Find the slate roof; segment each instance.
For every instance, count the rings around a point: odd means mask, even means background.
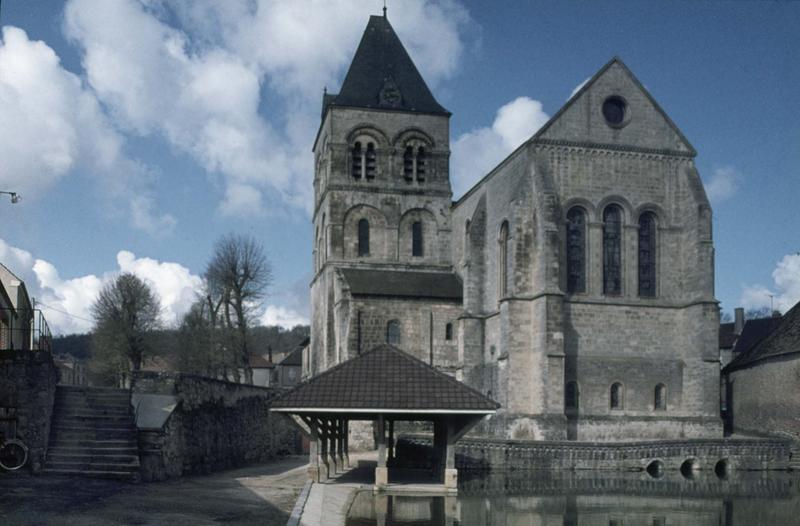
[[[734,334],[735,324],[733,323],[724,323],[720,324],[719,331],[719,349],[729,349],[733,348],[737,338],[735,332]]]
[[[309,344],[310,340],[306,338],[278,364],[284,366],[302,366],[302,357],[303,349]]]
[[[249,360],[249,364],[251,368],[274,368],[275,366],[274,364],[262,356],[255,354],[251,354]]]
[[[361,355],[346,361],[300,384],[273,402],[272,409],[299,409],[348,410],[354,412],[359,409],[365,412],[436,412],[445,413],[456,412],[491,413],[500,408],[499,404],[477,391],[393,346],[383,344]]]
[[[323,117],[328,105],[368,108],[375,108],[424,113],[451,115],[435,99],[388,20],[385,16],[371,16],[339,93],[335,95],[329,94],[323,97]],[[388,84],[399,90],[399,99],[394,102],[382,100],[381,93]]]
[[[780,325],[782,319],[779,315],[774,317],[761,318],[746,320],[742,330],[742,333],[736,341],[736,344],[733,350],[734,354],[746,352],[754,347],[768,336]]]
[[[350,293],[355,296],[401,297],[451,300],[461,301],[463,297],[463,287],[461,281],[455,273],[443,272],[429,272],[357,269],[349,268],[340,270],[350,289]]]
[[[737,355],[724,370],[728,372],[745,367],[766,359],[800,352],[800,303],[798,303],[781,318],[767,318],[763,320],[772,320],[772,323],[778,323],[777,327],[770,333],[751,347]],[[758,325],[768,326],[767,322]],[[749,323],[757,320],[748,320]]]

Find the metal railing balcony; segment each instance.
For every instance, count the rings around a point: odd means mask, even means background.
[[[0,350],[23,350],[52,352],[52,337],[49,327],[43,314],[39,309],[18,309],[0,308]]]

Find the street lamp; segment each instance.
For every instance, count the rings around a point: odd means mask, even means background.
[[[0,194],[6,194],[11,196],[11,203],[14,204],[18,203],[20,200],[20,196],[15,192],[4,191],[0,191]]]

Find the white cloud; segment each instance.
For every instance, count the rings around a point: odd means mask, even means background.
[[[265,200],[310,210],[312,160],[308,150],[317,128],[322,86],[335,87],[351,57],[368,18],[363,4],[344,0],[313,3],[240,0],[177,2],[151,0],[69,0],[65,13],[65,33],[82,48],[86,79],[125,130],[145,136],[160,136],[195,160],[209,172],[222,175],[227,191],[219,209],[226,214],[260,212]],[[470,20],[465,9],[454,2],[408,1],[389,17],[428,81],[434,84],[456,72],[463,50],[463,33]],[[268,101],[261,98],[264,83],[277,94]]]
[[[718,204],[729,199],[737,192],[739,183],[741,176],[737,170],[730,166],[715,169],[705,186],[707,195],[712,204]]]
[[[268,305],[259,320],[262,325],[278,325],[288,329],[292,328],[297,325],[305,325],[309,324],[309,319],[295,311],[284,307],[272,305]]]
[[[48,261],[37,259],[27,251],[11,246],[0,238],[0,261],[21,278],[25,283],[29,293],[41,304],[51,329],[56,334],[80,333],[89,331],[92,326],[91,306],[102,288],[122,272],[131,272],[149,284],[160,299],[162,307],[162,321],[169,326],[175,325],[195,300],[202,285],[202,279],[180,264],[172,262],[162,262],[149,258],[137,258],[133,253],[123,250],[117,253],[118,268],[96,275],[92,274],[66,279],[61,277],[56,267]]]
[[[78,77],[62,68],[57,54],[43,42],[30,40],[23,30],[8,26],[3,28],[3,40],[0,46],[0,114],[9,125],[0,126],[0,186],[19,192],[29,200],[53,186],[57,181],[80,169],[93,175],[114,202],[122,201],[126,195],[139,195],[138,203],[130,202],[128,206],[133,226],[146,231],[168,231],[174,224],[174,218],[156,213],[146,183],[150,175],[146,167],[126,157],[122,150],[124,139],[108,121],[94,95],[84,87]]]
[[[744,286],[740,301],[741,305],[747,309],[755,309],[771,306],[771,300],[774,301],[774,307],[784,313],[800,301],[800,253],[783,256],[772,273],[774,284],[772,289],[757,284]]]
[[[517,147],[534,134],[550,118],[543,110],[541,102],[527,97],[519,97],[500,108],[491,127],[478,128],[462,135],[451,145],[451,179],[455,197],[460,196],[501,161]]]
[[[567,100],[571,99],[572,97],[586,85],[591,78],[592,77],[587,77],[572,90]]]

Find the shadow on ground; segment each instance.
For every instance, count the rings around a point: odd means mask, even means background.
[[[292,457],[272,463],[223,472],[206,476],[197,476],[164,482],[135,484],[114,481],[68,477],[36,476],[26,473],[0,472],[0,523],[4,526],[62,525],[67,524],[78,526],[123,525],[156,525],[183,526],[228,524],[233,525],[285,525],[306,478],[307,457]]]

